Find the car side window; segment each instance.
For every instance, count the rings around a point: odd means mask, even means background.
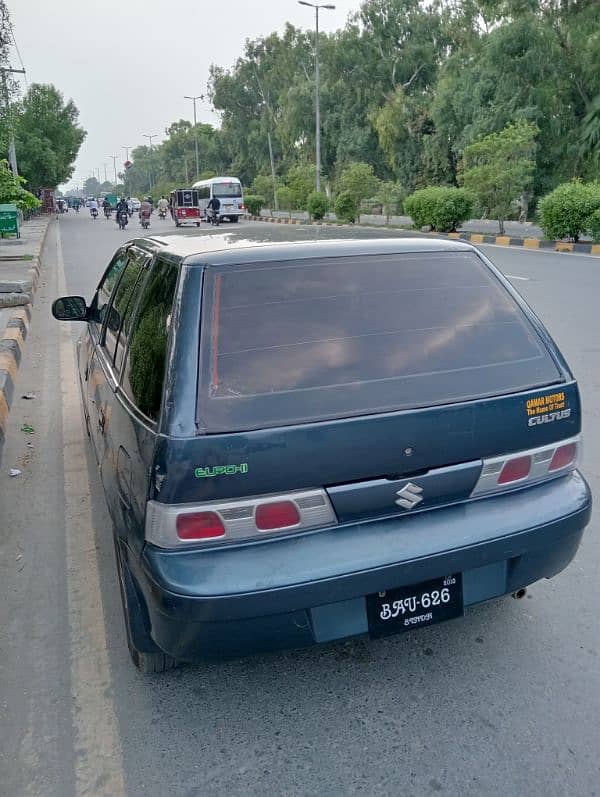
[[[99,332],[103,325],[113,291],[119,280],[127,261],[127,250],[119,250],[115,255],[108,267],[98,288],[92,303],[92,316]]]
[[[141,412],[153,421],[158,421],[163,389],[169,332],[179,269],[177,265],[159,258],[152,267],[149,275],[145,282],[138,306],[129,328],[129,346],[122,384],[124,391]]]
[[[120,342],[125,324],[129,322],[134,308],[137,294],[136,290],[143,272],[147,257],[144,253],[130,249],[128,260],[117,286],[114,291],[111,305],[107,315],[104,345],[109,361],[114,362],[118,371],[122,361],[122,346]]]

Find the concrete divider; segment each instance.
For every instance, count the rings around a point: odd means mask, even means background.
[[[529,249],[542,249],[600,256],[600,244],[567,242],[532,238],[518,238],[506,236],[464,232],[452,232],[448,233],[428,232],[392,227],[384,225],[375,225],[363,224],[357,225],[331,221],[308,221],[300,219],[289,218],[246,215],[246,219],[253,221],[272,223],[298,224],[308,226],[315,226],[324,225],[336,227],[350,227],[376,229],[397,229],[403,233],[423,237],[428,236],[441,237],[459,240],[465,240],[478,245],[489,244],[503,246],[514,246]]]
[[[23,224],[21,241],[26,249],[0,246],[0,281],[4,287],[12,290],[0,293],[0,307],[9,307],[14,309],[4,311],[9,314],[4,329],[0,328],[0,464],[1,462],[9,414],[15,395],[17,374],[22,358],[32,316],[32,306],[40,275],[42,249],[51,219],[47,217]],[[5,297],[6,304],[2,305],[2,297]],[[28,229],[31,234],[27,240]]]

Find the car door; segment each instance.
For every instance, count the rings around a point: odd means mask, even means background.
[[[123,317],[115,354],[115,367],[119,372],[119,385],[111,419],[111,435],[115,442],[114,483],[117,498],[113,503],[115,525],[119,534],[126,539],[130,549],[140,551],[144,540],[143,526],[153,463],[156,436],[161,409],[173,307],[179,271],[179,264],[165,259],[158,255],[151,264],[144,263],[144,270],[150,272],[138,281],[136,291],[139,298],[133,310],[130,305]],[[107,459],[105,465],[105,483],[110,482]]]
[[[151,256],[133,246],[117,253],[105,275],[94,300],[94,328],[90,331],[93,338],[93,353],[88,371],[87,400],[90,433],[105,489],[108,496],[110,476],[115,464],[119,446],[118,435],[113,428],[113,418],[118,380],[119,364],[115,365],[119,337],[124,320],[134,308],[137,287],[144,273],[144,266]]]
[[[101,340],[106,314],[110,305],[112,294],[119,280],[127,260],[127,248],[121,248],[115,254],[105,271],[96,291],[90,307],[90,318],[87,328],[87,333],[80,341],[78,355],[84,402],[84,410],[89,433],[98,462],[99,455],[96,449],[97,439],[95,429],[99,422],[99,416],[97,406],[98,383],[103,379],[96,352]]]

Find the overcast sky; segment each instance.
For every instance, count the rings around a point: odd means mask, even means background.
[[[160,141],[168,124],[181,118],[193,118],[192,102],[182,96],[205,93],[211,62],[229,68],[241,53],[245,40],[283,30],[286,20],[299,27],[313,28],[314,12],[292,0],[56,0],[8,0],[15,36],[27,73],[27,82],[54,83],[67,98],[72,98],[80,111],[80,123],[89,132],[82,147],[71,184],[81,183],[98,167],[103,180],[106,163],[108,176],[112,180],[112,154],[118,155],[117,169],[125,159],[123,145],[134,146],[148,142],[142,134],[159,134],[153,143]],[[336,11],[320,11],[321,29],[331,31],[343,27],[349,14],[359,8],[361,0],[335,0]],[[198,121],[216,123],[218,119],[207,103],[198,102]],[[17,54],[13,52],[12,66],[19,66]]]

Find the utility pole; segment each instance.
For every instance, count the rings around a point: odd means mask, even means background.
[[[152,139],[158,136],[156,134],[141,134],[149,140],[150,156],[150,167],[149,180],[150,190],[152,190],[153,185],[153,181],[152,166],[153,168],[152,157],[153,150],[152,147]]]
[[[107,157],[112,158],[113,162],[114,174],[114,190],[116,194],[117,186],[117,178],[116,161],[118,157],[118,155],[107,155]],[[106,169],[106,164],[105,166],[105,171]]]
[[[196,180],[198,180],[200,175],[199,161],[198,139],[196,125],[197,127],[196,101],[199,99],[203,99],[203,95],[192,96],[184,95],[184,98],[189,99],[193,101],[194,134],[195,152],[196,176]]]
[[[129,181],[128,174],[128,170],[125,166],[124,179],[124,184],[125,192],[128,196],[130,193]],[[126,159],[125,163],[129,163],[129,150],[132,148],[129,146],[121,145],[121,148],[125,150],[126,155]]]
[[[18,177],[18,172],[14,134],[10,110],[10,103],[8,89],[8,85],[6,77],[7,74],[26,74],[25,69],[0,68],[2,75],[2,80],[6,111],[6,115],[9,122],[10,134],[8,150],[8,155],[9,165],[14,176]]]
[[[321,135],[320,112],[320,72],[319,49],[319,10],[324,9],[331,10],[335,10],[335,5],[329,4],[324,4],[320,5],[311,3],[306,0],[298,0],[299,4],[310,7],[315,9],[315,58],[316,110],[316,191],[320,193],[321,154],[321,148],[320,143]]]

